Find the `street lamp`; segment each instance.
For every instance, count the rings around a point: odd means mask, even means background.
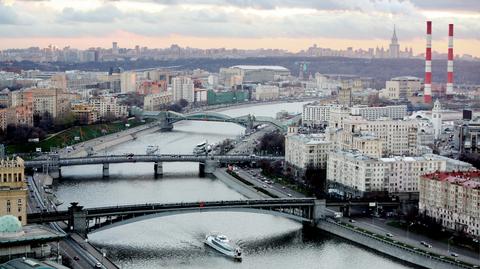
[[[407,226],[407,231],[406,234],[408,240],[409,238],[409,229],[412,225],[413,226],[414,223],[409,223]]]
[[[450,241],[455,237],[451,236],[452,237],[448,238],[447,243],[447,252],[450,253]]]

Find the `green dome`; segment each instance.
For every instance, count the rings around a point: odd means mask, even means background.
[[[10,215],[6,215],[1,217],[0,218],[0,233],[16,233],[21,231],[22,230],[22,226],[20,221],[19,221],[17,217]]]

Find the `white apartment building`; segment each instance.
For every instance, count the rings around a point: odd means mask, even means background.
[[[120,75],[120,83],[121,93],[125,93],[134,92],[136,91],[136,73],[127,71],[128,72],[122,72]]]
[[[128,110],[128,106],[124,105],[117,104],[117,98],[112,96],[103,96],[101,97],[97,97],[89,99],[89,104],[98,112],[100,117],[102,118],[111,116],[115,118],[128,117],[129,113]]]
[[[324,134],[312,134],[308,135],[302,134],[288,134],[285,139],[285,159],[288,164],[301,171],[304,171],[307,167],[324,168],[326,167],[327,159],[328,154],[331,148],[332,143],[326,140]]]
[[[476,237],[480,236],[480,206],[478,206],[480,199],[480,170],[466,172],[445,172],[428,174],[420,177],[419,184],[419,212],[431,217],[440,222],[442,226],[448,229],[460,232],[464,232]]]
[[[144,98],[144,110],[147,111],[158,111],[163,105],[167,105],[171,103],[172,101],[172,94],[168,92],[165,91],[158,94],[153,94],[145,95]]]
[[[302,120],[303,124],[311,126],[314,125],[319,125],[327,123],[331,126],[341,128],[343,119],[344,119],[351,115],[361,116],[367,120],[376,120],[380,118],[402,119],[407,116],[407,106],[405,105],[388,106],[380,107],[369,107],[364,105],[360,105],[351,107],[347,107],[334,104],[326,104],[322,105],[318,104],[305,104],[303,108]]]
[[[351,145],[354,135],[363,132],[371,133],[383,141],[383,156],[396,155],[402,155],[413,156],[417,154],[417,135],[418,125],[416,120],[400,120],[382,119],[371,121],[366,120],[359,116],[351,116],[343,121],[342,143]]]
[[[395,156],[387,158],[372,158],[354,150],[348,151],[337,151],[330,153],[327,164],[327,179],[330,185],[334,188],[345,192],[349,196],[361,196],[366,192],[376,192],[405,193],[418,192],[419,177],[425,174],[440,171],[447,171],[456,160],[432,154],[416,157]],[[472,168],[464,165],[463,169],[470,169]]]
[[[302,121],[303,125],[314,126],[324,125],[328,123],[330,119],[330,112],[332,107],[336,107],[339,105],[329,104],[325,105],[311,104],[306,104],[303,106]]]
[[[421,81],[418,77],[405,76],[393,78],[386,82],[385,88],[381,91],[379,96],[386,99],[393,100],[405,100],[409,97],[420,91],[421,87]]]
[[[176,102],[182,99],[183,99],[187,100],[190,104],[194,102],[194,84],[191,78],[183,76],[178,76],[180,77],[174,77],[172,80],[172,84],[173,102]]]
[[[365,105],[360,105],[351,107],[351,115],[357,115],[362,117],[367,120],[376,120],[380,118],[401,119],[407,116],[407,105],[399,105],[379,107],[369,107]]]
[[[279,99],[279,88],[278,86],[270,85],[262,85],[258,84],[255,90],[255,100],[260,101]]]

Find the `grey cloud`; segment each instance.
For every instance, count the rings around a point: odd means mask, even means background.
[[[17,14],[14,9],[1,3],[0,4],[0,24],[16,24],[19,22]]]
[[[96,9],[88,11],[79,11],[72,8],[64,8],[61,14],[57,18],[57,22],[77,22],[100,23],[108,23],[113,22],[117,19],[120,19],[124,14],[117,8],[113,5],[107,4]]]

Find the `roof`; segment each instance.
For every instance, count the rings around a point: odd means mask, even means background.
[[[461,172],[439,172],[428,174],[421,177],[424,179],[435,180],[437,181],[446,182],[468,188],[476,189],[480,189],[480,169],[475,171]]]
[[[27,258],[17,258],[0,265],[0,269],[28,269],[32,268],[39,269],[56,269],[56,268],[60,269],[67,268],[59,264],[49,261],[50,262],[41,262],[33,259]]]
[[[32,243],[41,242],[49,242],[56,241],[66,236],[59,232],[53,230],[45,226],[39,225],[27,225],[23,226],[21,230],[22,232],[12,236],[0,236],[0,248],[5,246],[20,245],[24,245]]]
[[[390,80],[392,81],[407,80],[413,81],[412,80],[416,81],[421,79],[420,78],[412,76],[398,76],[400,77],[395,77]]]
[[[258,65],[236,65],[229,68],[235,68],[249,70],[265,70],[282,71],[289,71],[287,68],[280,66],[259,65]]]

